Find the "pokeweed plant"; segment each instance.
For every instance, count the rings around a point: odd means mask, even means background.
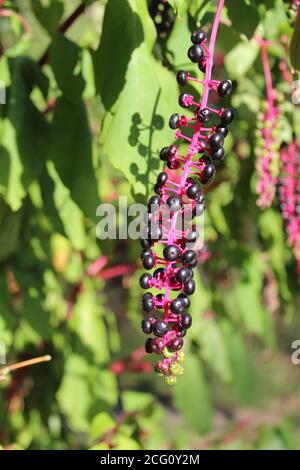
[[[276,92],[273,87],[272,78],[267,48],[269,44],[263,38],[257,38],[261,48],[261,54],[266,86],[266,101],[264,102],[262,111],[258,114],[257,129],[257,138],[255,150],[257,159],[256,164],[257,177],[256,192],[258,197],[257,204],[261,209],[266,208],[271,206],[276,192],[276,186],[278,177],[279,163],[279,152],[280,144],[278,136],[278,132],[280,124],[279,118],[279,108],[276,104]]]
[[[288,242],[293,251],[296,262],[296,269],[299,280],[300,278],[300,157],[300,147],[295,138],[288,145],[284,145],[281,149],[280,153],[281,167],[281,175],[279,183],[279,195],[281,212],[285,224]]]
[[[192,217],[201,216],[205,209],[205,195],[201,187],[211,183],[216,173],[216,164],[225,158],[224,141],[235,115],[233,108],[217,108],[209,103],[210,92],[221,98],[229,96],[232,90],[232,84],[230,80],[221,81],[212,79],[214,49],[224,1],[219,0],[208,44],[207,33],[201,29],[194,32],[191,37],[192,44],[188,51],[188,56],[191,61],[198,64],[199,70],[205,75],[201,81],[184,70],[177,71],[177,83],[183,87],[189,83],[203,86],[201,99],[198,103],[192,94],[182,93],[179,98],[179,106],[193,111],[192,117],[175,113],[170,117],[169,125],[175,132],[176,143],[162,149],[159,156],[167,165],[166,170],[159,174],[154,190],[156,194],[149,199],[146,220],[146,235],[141,240],[142,249],[141,258],[144,268],[155,272],[142,274],[139,285],[144,289],[159,290],[157,295],[149,291],[142,296],[143,311],[148,315],[142,321],[143,332],[155,336],[146,340],[145,348],[147,353],[154,353],[164,356],[155,364],[155,370],[166,379],[167,383],[171,385],[176,382],[176,377],[182,374],[184,355],[182,349],[186,332],[192,324],[192,317],[187,311],[190,305],[189,296],[195,292],[195,283],[193,279],[193,269],[197,264],[197,252],[189,247],[189,243],[195,243],[198,235],[194,225],[188,230],[177,230],[178,217],[184,217],[190,211]],[[181,143],[187,143],[186,155],[181,150]],[[168,216],[164,217],[163,208],[167,209]]]

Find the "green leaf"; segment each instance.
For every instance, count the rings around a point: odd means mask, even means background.
[[[255,31],[259,24],[260,18],[257,8],[248,3],[243,0],[239,1],[238,9],[237,7],[236,0],[227,0],[226,3],[227,8],[229,17],[232,22],[232,27],[238,32],[246,35],[249,39],[254,36]]]
[[[92,352],[94,357],[94,361],[99,364],[107,362],[109,359],[109,354],[107,342],[107,335],[105,326],[103,320],[99,314],[99,306],[91,285],[87,281],[84,285],[84,289],[82,293],[78,298],[74,308],[72,317],[70,321],[70,327],[80,339],[82,344]]]
[[[148,407],[152,402],[153,404],[153,397],[151,394],[142,392],[128,391],[124,391],[122,394],[122,399],[124,410],[129,413],[137,411],[141,411]]]
[[[62,17],[64,10],[64,6],[61,0],[54,0],[48,1],[47,6],[42,0],[31,0],[32,9],[37,18],[40,23],[49,34],[52,35],[55,33],[58,28],[59,23]]]
[[[174,395],[175,405],[190,424],[198,431],[202,433],[206,432],[210,429],[213,415],[213,411],[209,388],[207,383],[206,383],[201,363],[197,357],[189,352],[184,367],[184,374],[178,381],[174,390]]]
[[[115,420],[111,419],[113,418],[105,412],[101,412],[93,419],[91,427],[91,435],[93,439],[98,439],[105,433],[110,430],[114,428],[116,424]]]
[[[186,0],[168,0],[168,2],[172,7],[175,13],[179,16],[180,14],[180,9],[183,5],[185,1]]]
[[[60,33],[56,33],[50,48],[49,57],[50,64],[52,67],[57,83],[65,99],[70,101],[72,103],[76,104],[80,102],[85,86],[85,82],[81,73],[81,51],[79,47]]]
[[[295,70],[299,72],[300,70],[300,13],[298,13],[296,21],[294,28],[294,32],[291,40],[290,47],[290,58],[292,66]]]
[[[231,51],[227,53],[224,60],[225,66],[227,70],[230,75],[231,79],[237,79],[241,77],[239,76],[245,75],[252,66],[256,59],[259,53],[260,48],[258,43],[253,40],[251,41],[238,43]]]
[[[69,189],[64,186],[54,166],[53,162],[49,161],[47,164],[47,169],[50,176],[54,183],[54,191],[53,195],[54,203],[63,226],[65,233],[68,237],[73,247],[78,250],[83,250],[86,246],[86,239],[84,223],[84,216],[82,212],[71,198]],[[73,223],[69,223],[71,219]]]
[[[126,59],[127,67],[122,56],[124,52],[123,48],[115,48],[114,43],[104,41],[95,59],[95,69],[96,81],[100,82],[99,88],[106,107],[112,107],[105,116],[101,138],[105,153],[115,167],[121,170],[132,185],[135,193],[147,194],[150,190],[159,167],[158,152],[163,145],[172,139],[172,134],[168,129],[166,122],[176,106],[178,98],[176,81],[172,74],[155,61],[151,53],[155,38],[154,26],[146,10],[146,2],[140,2],[130,1],[131,10],[126,2],[109,2],[110,7],[105,17],[103,29],[105,38],[110,25],[115,23],[116,6],[120,6],[117,16],[125,16],[124,20],[122,40],[127,44],[131,44],[131,55]],[[117,64],[121,60],[122,70],[116,69],[122,75],[117,80],[113,74],[104,81],[101,74],[106,70],[111,68],[112,56]],[[109,84],[116,81],[117,94],[111,94]],[[141,22],[145,41],[140,44],[141,39],[140,24]],[[136,13],[140,19],[137,27]],[[134,15],[133,28],[130,24]]]
[[[75,105],[67,101],[63,98],[59,98],[57,102],[55,109],[51,131],[50,146],[49,153],[58,174],[64,184],[70,191],[71,196],[73,200],[80,208],[84,214],[94,219],[98,203],[97,188],[92,158],[92,150],[91,135],[85,106],[82,101]]]

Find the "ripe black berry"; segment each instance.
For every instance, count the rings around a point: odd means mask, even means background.
[[[159,268],[155,270],[153,274],[153,277],[157,279],[163,279],[165,276],[165,271],[167,271],[163,268]]]
[[[160,159],[163,161],[167,161],[168,159],[168,153],[169,147],[165,147],[161,149],[160,154]]]
[[[189,108],[190,106],[191,105],[186,103],[187,97],[188,99],[191,95],[186,94],[188,93],[184,93],[179,96],[178,101],[179,105],[184,108]]]
[[[183,328],[185,329],[189,329],[191,327],[192,323],[192,316],[190,314],[186,313],[182,315],[181,322]]]
[[[176,196],[170,196],[167,200],[167,204],[171,211],[173,212],[177,212],[181,210],[183,205],[182,199],[180,197]]]
[[[150,334],[152,331],[152,324],[150,320],[146,318],[144,320],[143,318],[141,325],[142,331],[146,334]]]
[[[195,289],[195,281],[192,279],[191,279],[186,283],[184,284],[183,288],[183,292],[188,295],[192,295],[194,293]]]
[[[202,48],[199,44],[195,44],[189,48],[188,53],[188,58],[194,63],[199,62],[203,57],[204,53]]]
[[[180,86],[185,86],[187,82],[187,78],[188,76],[187,72],[183,71],[184,70],[179,70],[177,73],[177,81]]]
[[[205,32],[202,30],[196,30],[198,31],[194,31],[191,36],[191,42],[194,44],[200,44],[205,41],[207,37]]]
[[[150,248],[151,246],[151,241],[147,239],[141,238],[140,241],[142,248],[145,249],[145,250]]]
[[[220,147],[220,148],[214,151],[211,155],[212,160],[215,162],[219,162],[223,160],[225,155],[225,151],[223,147]]]
[[[191,270],[185,266],[177,271],[176,276],[175,276],[177,281],[182,284],[186,283],[191,277]]]
[[[143,250],[141,253],[140,258],[141,256],[141,260],[143,260],[145,257],[150,255],[151,257],[153,254],[153,253],[151,249],[146,249],[148,250]]]
[[[196,254],[196,252],[192,250],[187,250],[183,253],[182,258],[182,262],[183,264],[188,266],[189,265],[195,261],[197,257]]]
[[[180,254],[180,249],[175,245],[169,245],[165,247],[163,251],[163,255],[166,260],[171,262],[175,261],[179,258]]]
[[[152,339],[150,338],[148,338],[145,343],[145,349],[146,353],[152,353],[153,351],[153,346]]]
[[[206,164],[201,174],[201,183],[205,185],[211,183],[215,175],[216,171],[215,165],[211,162],[211,163]]]
[[[148,255],[144,257],[142,263],[143,261],[143,264],[144,268],[148,270],[152,269],[155,265],[155,259],[153,255]]]
[[[228,127],[222,124],[219,124],[216,128],[216,132],[222,134],[225,138],[228,135],[229,129]]]
[[[169,350],[172,352],[174,352],[178,351],[182,348],[183,344],[183,339],[180,337],[178,337],[173,340],[172,340],[168,346]]]
[[[187,192],[187,196],[191,199],[196,199],[197,196],[202,192],[200,188],[197,184],[192,184],[192,185],[188,187]]]
[[[162,353],[164,349],[164,342],[162,338],[154,338],[156,339],[152,339],[152,347],[151,345],[152,350],[151,352],[158,354],[162,354]]]
[[[235,116],[235,112],[232,108],[228,108],[224,110],[220,117],[221,121],[224,125],[227,125],[234,121]]]
[[[215,133],[210,137],[209,141],[210,145],[213,150],[215,150],[223,146],[224,144],[224,136],[220,133]]]
[[[161,186],[157,183],[154,186],[154,191],[157,195],[161,196],[163,195],[163,191]]]
[[[157,180],[157,184],[160,186],[162,186],[167,182],[168,178],[168,174],[166,172],[162,172],[158,175]]]
[[[152,328],[153,332],[154,335],[158,337],[163,337],[168,331],[168,326],[164,321],[160,320],[158,320],[153,326]]]
[[[148,208],[149,212],[152,212],[158,209],[160,205],[161,200],[159,196],[155,195],[157,196],[152,196],[148,201]]]
[[[153,298],[149,298],[147,299],[142,301],[142,307],[144,312],[149,313],[153,311],[155,307],[154,301]]]
[[[199,111],[198,111],[197,115],[197,119],[202,123],[208,123],[211,117],[211,112],[208,108],[204,108]]]
[[[224,80],[218,85],[217,90],[218,93],[220,97],[226,97],[230,95],[232,90],[232,82],[229,80]]]
[[[152,278],[151,274],[147,273],[144,273],[141,277],[139,282],[141,287],[141,288],[146,289],[150,288],[150,284],[149,284]]]
[[[180,117],[179,114],[176,113],[172,115],[171,116],[169,120],[169,127],[174,130],[178,128],[179,124]]]
[[[181,300],[180,301],[184,309],[189,308],[190,304],[190,301],[188,296],[182,293],[178,295],[177,300]]]
[[[172,313],[177,314],[183,313],[183,312],[185,308],[184,303],[183,305],[182,299],[177,298],[177,299],[172,300],[170,304],[170,309]]]

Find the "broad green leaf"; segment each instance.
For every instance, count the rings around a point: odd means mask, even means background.
[[[153,404],[153,396],[149,393],[140,392],[132,391],[124,391],[122,394],[122,400],[124,408],[125,411],[128,412],[141,411],[148,407],[152,402]]]
[[[291,40],[290,47],[290,57],[291,63],[294,69],[299,72],[300,70],[300,14],[298,13],[296,21],[294,28],[294,32]]]
[[[252,66],[258,55],[260,49],[259,44],[253,40],[248,42],[241,42],[234,47],[225,57],[224,62],[228,73],[231,79],[237,79],[246,74]]]
[[[60,0],[50,0],[45,6],[45,2],[41,0],[31,0],[31,4],[33,11],[37,18],[40,23],[50,35],[54,34],[58,28],[59,22],[61,20],[64,10],[64,3]]]
[[[249,38],[253,37],[260,20],[260,17],[256,7],[255,7],[243,0],[239,1],[238,9],[237,7],[236,0],[227,0],[226,3],[227,8],[229,17],[232,22],[232,27],[240,33],[245,34]]]
[[[80,250],[84,249],[86,245],[86,237],[84,223],[84,216],[82,212],[74,202],[71,197],[69,189],[64,185],[55,168],[53,162],[48,162],[47,167],[49,175],[54,183],[54,192],[53,196],[54,202],[65,232],[74,248]]]
[[[81,51],[79,47],[68,39],[61,33],[56,33],[52,42],[49,54],[50,56],[50,62],[58,85],[65,99],[77,105],[80,102],[85,85],[81,72]]]
[[[55,109],[51,131],[49,155],[55,166],[56,171],[64,184],[70,191],[71,197],[75,203],[79,206],[83,213],[93,219],[95,219],[95,215],[98,204],[97,187],[93,165],[91,135],[85,107],[84,103],[73,104],[61,97],[57,102]]]
[[[107,335],[105,326],[102,318],[99,313],[99,306],[95,294],[92,289],[92,286],[86,281],[84,290],[78,298],[73,310],[73,314],[69,324],[71,329],[73,330],[80,339],[82,344],[92,352],[94,357],[94,361],[99,364],[104,363],[109,360],[109,354],[107,342]]]
[[[95,417],[92,422],[91,427],[91,435],[93,439],[98,439],[105,433],[110,430],[114,428],[116,424],[115,420],[107,413],[106,412],[102,412],[95,416]]]

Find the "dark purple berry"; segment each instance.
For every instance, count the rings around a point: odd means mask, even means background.
[[[172,144],[172,145],[168,147],[168,155],[169,157],[173,157],[177,155],[178,151],[178,147],[174,144]]]
[[[191,279],[191,271],[188,267],[184,267],[180,269],[177,272],[175,277],[178,282],[182,284],[184,284]]]
[[[183,344],[184,343],[182,338],[181,337],[177,337],[169,343],[168,348],[171,352],[176,352],[180,350],[182,348]]]
[[[139,282],[141,287],[141,288],[146,289],[150,288],[150,284],[149,284],[152,278],[151,274],[147,273],[144,273],[141,277]]]
[[[151,197],[148,202],[148,207],[147,205],[149,212],[151,212],[155,211],[159,208],[161,200],[159,196],[157,195]]]
[[[198,44],[195,44],[189,48],[188,53],[188,57],[193,63],[197,63],[198,62],[203,58],[204,54],[202,47]]]
[[[195,281],[192,279],[191,279],[186,283],[184,284],[183,288],[183,292],[188,295],[192,295],[195,291]]]
[[[192,323],[192,318],[190,314],[186,313],[181,316],[181,324],[184,329],[189,329],[191,327]]]
[[[231,108],[226,108],[222,113],[220,117],[221,121],[224,125],[228,125],[233,122],[233,121],[235,117],[235,111]]]
[[[144,319],[143,319],[141,324],[142,330],[145,334],[151,334],[152,330],[152,324],[150,320],[146,318]]]
[[[168,153],[169,147],[165,147],[161,149],[160,154],[160,159],[163,161],[167,161],[168,159]]]
[[[188,108],[192,105],[188,104],[188,98],[192,95],[186,94],[188,93],[184,93],[179,96],[178,101],[179,105],[184,108]]]
[[[177,300],[179,300],[181,303],[184,309],[189,308],[190,304],[190,302],[189,298],[185,293],[184,295],[183,293],[178,295]]]
[[[191,36],[191,42],[194,44],[199,44],[203,43],[206,39],[207,38],[206,33],[202,30],[196,30],[198,31],[194,31]]]
[[[168,331],[168,326],[164,321],[160,320],[158,320],[152,327],[153,334],[158,337],[163,337]]]
[[[200,188],[197,184],[192,184],[192,185],[188,187],[187,192],[187,196],[191,199],[196,199],[197,196],[202,192]]]
[[[176,113],[172,115],[171,116],[169,120],[169,127],[174,130],[178,128],[179,124],[180,117],[179,114]]]
[[[169,245],[165,247],[163,251],[163,255],[166,260],[171,262],[176,261],[179,257],[181,252],[179,248],[175,245]]]
[[[151,246],[151,241],[147,239],[141,238],[140,241],[142,248],[146,249],[145,250],[150,248]]]
[[[155,265],[155,259],[153,255],[148,255],[144,257],[142,261],[143,263],[144,268],[148,270],[152,269]]]
[[[155,270],[153,274],[153,277],[157,279],[163,279],[165,276],[165,272],[166,272],[165,268],[159,268]]]
[[[163,235],[162,229],[160,225],[156,223],[156,224],[151,225],[151,226],[148,233],[148,238],[155,241],[156,239],[156,241],[161,239]]]
[[[165,346],[162,338],[154,338],[156,339],[152,339],[152,352],[158,354],[162,354],[163,351]]]
[[[141,253],[140,258],[141,256],[141,260],[142,260],[147,256],[151,255],[152,257],[153,253],[151,249],[146,249],[148,250],[143,250]]]
[[[211,155],[212,160],[215,162],[219,162],[223,160],[225,155],[225,151],[223,147],[220,147],[220,148],[214,151]]]
[[[183,313],[183,312],[185,308],[183,304],[182,300],[177,298],[177,299],[172,300],[170,304],[170,309],[172,313],[177,314]]]
[[[222,124],[219,124],[216,128],[216,132],[222,134],[225,138],[228,135],[229,129],[228,127]]]
[[[232,82],[229,80],[224,80],[218,85],[217,90],[218,93],[220,97],[226,97],[230,95],[232,90]]]
[[[145,349],[146,353],[150,353],[149,354],[153,352],[153,342],[152,338],[148,338],[145,343]]]
[[[177,212],[181,210],[183,206],[183,203],[181,198],[177,196],[170,196],[166,201],[169,208],[172,212]]]
[[[213,134],[212,134],[209,140],[210,145],[213,150],[215,150],[221,147],[223,147],[224,143],[224,136],[220,133],[215,133]]]
[[[184,70],[179,70],[177,73],[177,81],[180,86],[185,86],[187,82],[187,78],[188,76],[187,72],[183,71]]]
[[[161,186],[157,183],[154,186],[154,191],[157,195],[161,196],[163,195],[163,191]]]
[[[162,186],[167,182],[168,178],[168,174],[166,172],[162,172],[158,175],[157,180],[157,184],[160,186]]]
[[[211,163],[206,164],[201,174],[201,183],[205,185],[211,183],[214,178],[216,171],[215,165],[211,162]]]
[[[182,256],[182,262],[183,264],[189,266],[191,262],[192,263],[197,259],[196,252],[192,250],[186,250]]]
[[[200,122],[204,124],[208,123],[211,118],[211,112],[208,108],[204,108],[200,110],[199,110],[197,114],[197,118]]]

